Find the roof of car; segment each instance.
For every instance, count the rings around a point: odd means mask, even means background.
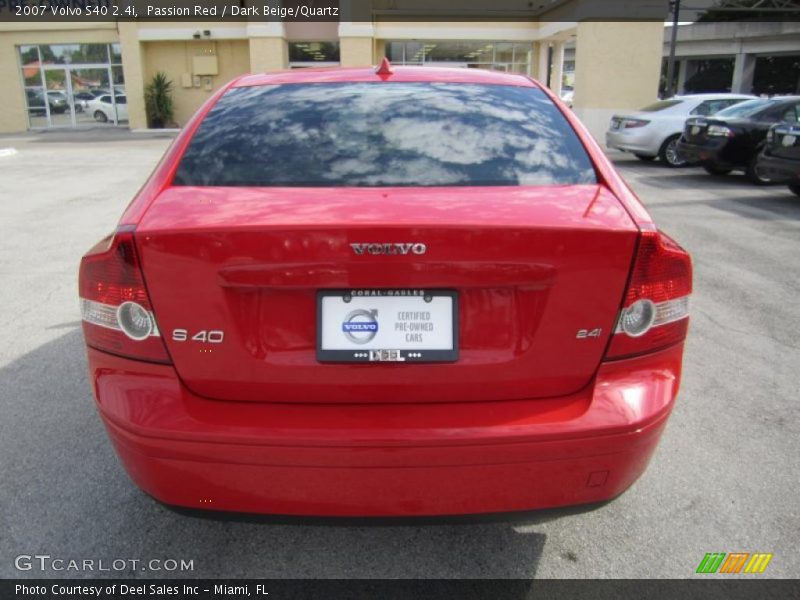
[[[277,72],[242,76],[233,83],[231,87],[244,87],[264,85],[310,83],[379,82],[383,81],[398,82],[464,83],[536,87],[536,83],[525,75],[510,74],[479,69],[394,66],[390,75],[378,75],[376,67],[344,68],[340,67],[295,69]]]
[[[800,101],[800,96],[796,95],[774,95],[767,97],[754,97],[753,100],[760,100],[769,101],[773,104],[777,102],[795,102]]]
[[[712,93],[690,94],[676,95],[675,98],[680,99],[703,99],[726,98],[749,98],[754,99],[758,97],[750,94],[730,93],[718,92],[720,93]]]

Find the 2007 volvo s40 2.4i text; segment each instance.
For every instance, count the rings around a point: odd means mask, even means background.
[[[124,214],[115,232],[82,257],[79,288],[90,376],[99,413],[130,477],[147,493],[170,505],[256,513],[346,516],[454,515],[514,511],[601,502],[624,492],[645,469],[668,419],[678,391],[692,280],[690,256],[658,228],[584,128],[551,92],[525,76],[462,69],[394,68],[385,63],[380,68],[307,70],[240,77],[213,96],[184,128]]]

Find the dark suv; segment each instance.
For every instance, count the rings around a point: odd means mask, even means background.
[[[758,155],[765,146],[767,133],[772,125],[786,121],[797,123],[797,116],[800,112],[800,96],[786,96],[767,99],[757,99],[744,102],[723,110],[712,117],[695,117],[687,119],[682,137],[677,150],[687,161],[700,163],[709,173],[720,175],[735,170],[743,170],[751,181],[760,184],[770,183],[770,179],[760,174],[756,168]]]

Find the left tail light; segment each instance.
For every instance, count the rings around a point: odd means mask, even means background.
[[[146,290],[134,242],[133,230],[121,229],[100,242],[82,258],[79,275],[79,290],[84,334],[87,345],[96,349],[134,359],[162,363],[171,363],[159,331],[153,309]]]

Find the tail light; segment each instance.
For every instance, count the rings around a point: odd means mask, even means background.
[[[685,338],[688,327],[688,302],[692,289],[692,270],[690,256],[673,240],[661,232],[643,232],[622,309],[606,357],[612,360],[652,352],[679,342]]]
[[[633,128],[637,128],[645,126],[651,122],[649,120],[633,119],[625,119],[623,122],[623,128],[628,129]]]
[[[735,134],[733,130],[726,126],[722,125],[710,125],[707,129],[707,135],[713,137],[734,137]]]
[[[88,252],[81,261],[79,280],[79,288],[84,335],[88,346],[125,357],[153,362],[166,363],[171,362],[159,333],[152,307],[146,290],[135,247],[132,229],[120,229],[115,234],[104,239]]]

